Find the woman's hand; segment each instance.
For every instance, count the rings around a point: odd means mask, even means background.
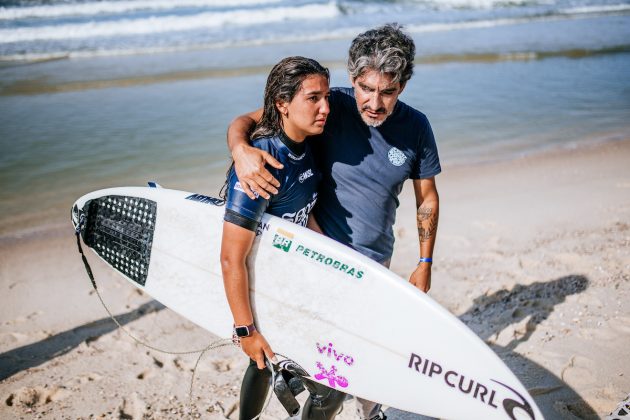
[[[240,341],[242,350],[253,360],[257,363],[258,369],[265,369],[265,357],[275,363],[276,363],[275,355],[263,335],[256,331],[254,331],[250,336],[241,338]]]

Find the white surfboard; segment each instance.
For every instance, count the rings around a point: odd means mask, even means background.
[[[406,411],[442,418],[463,419],[543,419],[542,415],[531,396],[511,371],[484,342],[461,322],[429,297],[389,270],[349,248],[321,235],[276,217],[265,215],[248,261],[252,303],[257,325],[274,350],[299,364],[310,378],[332,388]],[[224,209],[217,199],[187,192],[157,188],[125,187],[97,191],[81,197],[74,205],[72,215],[74,225],[82,223],[83,242],[132,283],[174,311],[220,337],[231,337],[232,319],[225,295],[219,259]]]

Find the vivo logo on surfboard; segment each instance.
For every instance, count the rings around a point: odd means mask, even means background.
[[[337,385],[345,389],[349,384],[347,379],[343,376],[337,374],[337,369],[335,365],[332,365],[330,369],[327,369],[321,362],[317,362],[317,366],[320,372],[314,375],[314,379],[320,380],[324,379],[328,380],[329,386],[335,389]]]
[[[338,361],[342,360],[346,365],[351,366],[354,364],[354,359],[351,355],[347,355],[343,353],[339,352],[334,348],[333,343],[329,343],[326,345],[321,346],[320,343],[316,343],[316,346],[320,354],[324,354],[338,362]]]
[[[329,370],[322,362],[317,362],[316,365],[319,370],[319,373],[315,374],[314,379],[321,380],[325,379],[328,380],[328,385],[333,388],[339,387],[344,388],[348,387],[349,383],[347,378],[338,374],[338,369],[336,365],[332,364]],[[319,342],[315,344],[318,351],[321,355],[326,356],[334,361],[338,362],[342,361],[349,367],[354,364],[354,359],[351,355],[338,352],[331,341],[326,345],[321,346]]]

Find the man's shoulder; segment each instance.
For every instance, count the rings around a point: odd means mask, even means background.
[[[353,93],[354,89],[351,87],[344,87],[338,86],[336,87],[331,87],[330,90],[331,94],[336,93],[334,94],[339,94],[351,96],[354,97]]]
[[[332,87],[330,90],[330,100],[334,102],[340,101],[343,102],[348,102],[346,101],[355,102],[354,89],[350,87]]]
[[[424,113],[410,105],[407,104],[399,99],[397,106],[399,109],[397,113],[404,119],[411,119],[416,121],[422,124],[428,124],[428,118]]]
[[[430,128],[430,124],[427,116],[423,112],[399,100],[393,115],[388,118],[387,120],[392,128],[399,128],[404,127],[405,131],[409,133],[426,133]]]
[[[330,102],[330,113],[325,128],[326,132],[330,133],[336,127],[344,120],[353,116],[357,106],[353,88],[343,87],[332,87],[330,91],[329,104]]]

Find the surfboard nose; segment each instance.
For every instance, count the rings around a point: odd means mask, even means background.
[[[76,230],[79,225],[80,219],[80,211],[77,202],[75,202],[71,209],[71,221],[75,230]]]

